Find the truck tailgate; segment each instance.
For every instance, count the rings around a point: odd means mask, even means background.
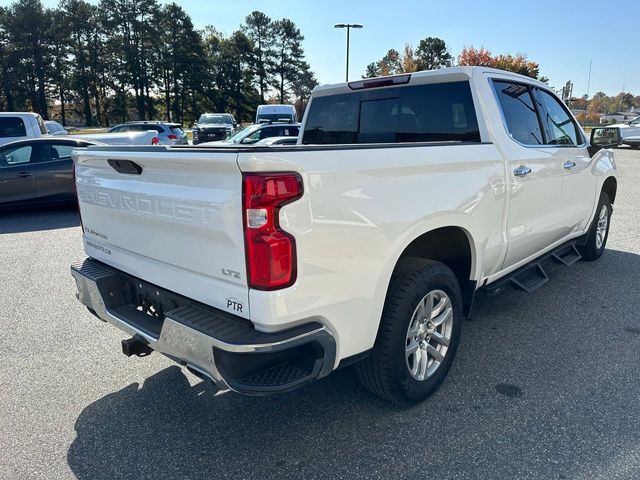
[[[144,280],[209,305],[249,318],[242,216],[242,179],[235,152],[173,150],[161,147],[139,148],[125,148],[94,147],[74,153],[79,207],[83,222],[85,251],[89,256]],[[136,165],[142,169],[139,174],[136,170]]]

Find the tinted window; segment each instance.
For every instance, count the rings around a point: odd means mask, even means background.
[[[546,133],[546,143],[553,145],[575,145],[582,144],[582,137],[577,126],[566,110],[555,97],[543,90],[538,89],[537,93],[544,108],[541,112],[541,116]]]
[[[173,126],[175,127],[170,127],[171,132],[178,135],[183,135],[184,133],[184,132],[181,127]]]
[[[226,114],[202,114],[199,118],[197,123],[202,124],[231,124],[232,120],[231,116]]]
[[[282,130],[281,129],[274,127],[270,127],[268,128],[264,128],[260,130],[260,134],[259,137],[260,139],[277,136],[283,136],[278,132]]]
[[[304,144],[382,143],[448,141],[461,141],[480,142],[479,130],[470,89],[468,82],[447,83],[366,90],[339,95],[314,98],[311,103],[303,139]]]
[[[71,152],[75,146],[73,145],[55,144],[51,144],[51,160],[64,159],[66,160],[71,158]]]
[[[267,137],[280,136],[297,136],[299,131],[299,127],[284,126],[280,126],[276,128],[276,127],[264,129],[269,131]]]
[[[494,81],[493,84],[499,100],[505,120],[508,131],[513,138],[519,142],[526,145],[541,145],[544,141],[538,118],[531,93],[528,87],[520,84],[500,81]]]
[[[292,114],[288,113],[280,113],[264,114],[262,113],[257,115],[257,121],[258,123],[266,121],[270,121],[274,122],[281,121],[293,121],[294,119]]]
[[[30,162],[32,150],[32,146],[23,146],[4,149],[0,154],[0,167],[5,166],[12,166],[17,165],[26,164]]]
[[[0,137],[4,138],[7,137],[15,137],[26,136],[26,129],[24,123],[22,119],[18,117],[0,117]]]
[[[154,125],[142,124],[141,125],[137,125],[137,130],[140,131],[156,131],[160,133],[164,131],[162,127],[158,125]]]
[[[122,132],[126,131],[126,126],[117,126],[110,129],[109,132],[114,133],[118,132]]]

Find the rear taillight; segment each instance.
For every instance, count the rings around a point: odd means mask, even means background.
[[[159,143],[159,137],[155,136],[156,137],[153,137],[151,144],[154,145],[158,145]]]
[[[178,140],[178,136],[175,134],[169,134],[168,137],[168,139],[173,140],[173,141]]]
[[[271,290],[288,287],[296,281],[296,248],[294,238],[279,227],[279,212],[281,207],[301,197],[303,193],[303,181],[298,173],[248,173],[243,175],[244,225],[248,283],[251,288],[262,290]]]

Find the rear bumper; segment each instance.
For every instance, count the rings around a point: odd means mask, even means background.
[[[152,349],[165,355],[195,372],[214,381],[221,388],[229,388],[243,394],[256,395],[288,391],[327,375],[333,368],[336,351],[335,339],[322,324],[313,322],[280,332],[266,333],[255,330],[249,321],[201,304],[143,281],[92,259],[86,259],[70,267],[78,288],[77,298],[98,317],[145,343]]]

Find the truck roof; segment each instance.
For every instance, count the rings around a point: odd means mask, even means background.
[[[40,115],[38,113],[30,112],[0,112],[0,116],[4,117],[9,116],[31,116],[36,117]]]
[[[353,92],[355,90],[349,86],[364,81],[372,81],[393,78],[408,77],[408,80],[390,86],[397,86],[401,84],[415,85],[417,84],[467,80],[475,76],[485,73],[492,73],[513,78],[514,80],[525,81],[536,84],[545,88],[549,88],[548,86],[530,77],[507,71],[488,67],[478,66],[456,66],[433,70],[401,74],[389,76],[370,78],[347,82],[332,84],[328,84],[317,86],[312,93],[313,96],[322,96]],[[379,87],[383,88],[388,85],[382,85]]]

